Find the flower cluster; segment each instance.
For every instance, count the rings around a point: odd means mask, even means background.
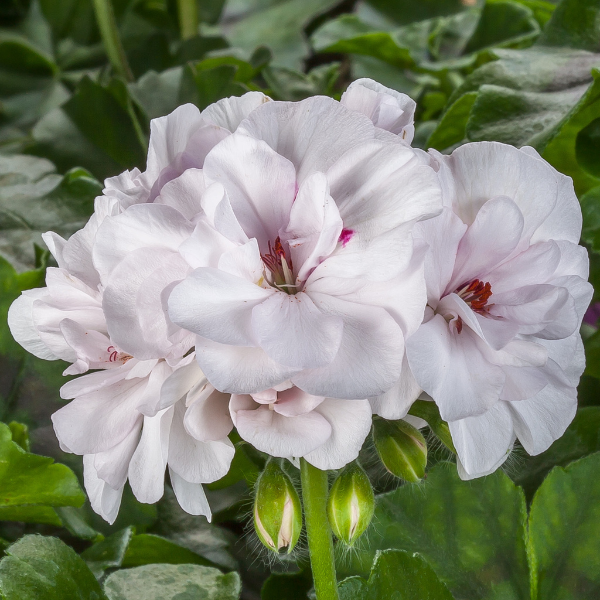
[[[370,80],[357,80],[338,101],[319,96],[295,103],[273,101],[259,92],[222,100],[202,111],[188,104],[152,122],[146,172],[135,169],[108,180],[87,226],[67,240],[51,232],[43,236],[58,266],[48,269],[45,288],[26,291],[10,308],[9,324],[16,340],[37,357],[70,362],[65,374],[85,374],[63,385],[61,396],[73,400],[52,416],[61,448],[84,456],[85,484],[95,511],[114,522],[127,479],[139,501],[151,503],[162,497],[166,468],[177,498],[186,512],[211,516],[202,486],[226,475],[235,451],[228,436],[234,426],[242,438],[270,456],[305,460],[321,470],[340,469],[355,459],[370,429],[373,415],[402,420],[417,397],[435,402],[450,428],[463,478],[489,473],[504,461],[517,438],[530,453],[540,453],[563,432],[575,413],[577,383],[585,365],[578,328],[591,297],[586,251],[578,245],[582,216],[570,179],[556,172],[530,148],[517,149],[497,143],[465,144],[449,156],[412,148],[414,101]]]

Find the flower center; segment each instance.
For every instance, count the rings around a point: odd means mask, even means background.
[[[106,350],[109,356],[108,361],[113,363],[116,362],[120,362],[124,364],[129,360],[133,358],[132,356],[123,352],[118,351],[114,346],[109,346]]]
[[[491,283],[487,282],[483,282],[478,279],[474,279],[474,280],[460,288],[455,292],[473,311],[482,314],[487,314],[491,305],[486,304],[492,295]]]
[[[291,257],[284,247],[279,236],[276,239],[273,246],[269,240],[268,244],[269,252],[261,256],[263,262],[267,268],[268,272],[266,275],[269,284],[289,294],[295,294],[298,286],[295,283],[295,279],[293,273],[293,265]]]

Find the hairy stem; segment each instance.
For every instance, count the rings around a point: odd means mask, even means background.
[[[301,475],[304,511],[308,540],[311,565],[317,600],[339,600],[334,560],[332,535],[326,511],[326,506],[329,488],[327,473],[314,467],[301,458]]]
[[[120,38],[112,6],[110,0],[93,0],[96,17],[103,43],[105,49],[113,69],[127,81],[132,82],[134,78],[128,63]]]
[[[181,38],[184,40],[188,39],[198,34],[199,18],[197,0],[178,0],[178,10]]]

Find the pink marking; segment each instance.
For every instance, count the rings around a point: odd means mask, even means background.
[[[338,241],[342,243],[342,245],[344,248],[349,241],[350,241],[353,236],[355,232],[351,229],[343,228],[339,237]]]
[[[109,352],[109,362],[116,362],[118,355],[118,351],[113,347],[115,346],[110,346],[107,348],[107,352]]]

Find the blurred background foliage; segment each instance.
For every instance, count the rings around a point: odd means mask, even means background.
[[[34,359],[13,342],[5,322],[8,308],[22,290],[42,285],[49,258],[39,234],[50,229],[66,237],[86,223],[105,177],[144,165],[151,119],[164,115],[186,101],[203,108],[220,98],[259,89],[279,100],[299,100],[318,93],[338,98],[352,80],[368,76],[417,100],[415,146],[448,152],[466,141],[495,140],[515,145],[532,145],[556,168],[572,177],[584,212],[583,242],[589,248],[596,303],[600,300],[600,0],[221,0],[198,0],[199,28],[190,32],[179,20],[176,0],[113,0],[114,11],[132,76],[123,79],[112,70],[101,41],[91,0],[0,0],[0,422],[0,506],[0,594],[6,600],[230,598],[307,600],[311,586],[306,549],[280,560],[269,559],[248,527],[252,488],[266,458],[238,439],[233,468],[223,480],[207,487],[214,514],[213,524],[181,512],[170,489],[156,506],[140,505],[127,490],[118,520],[110,527],[92,512],[81,488],[81,459],[60,451],[48,418],[61,404],[58,393],[65,365]],[[541,456],[529,457],[517,446],[503,470],[473,482],[459,482],[450,452],[434,434],[441,423],[431,421],[428,476],[422,483],[402,485],[385,472],[368,440],[360,458],[378,492],[374,523],[353,552],[337,552],[342,599],[457,600],[590,600],[600,598],[600,354],[599,309],[591,308],[583,327],[588,363],[579,391],[580,410],[565,435]],[[287,464],[289,475],[297,481],[297,470]]]

